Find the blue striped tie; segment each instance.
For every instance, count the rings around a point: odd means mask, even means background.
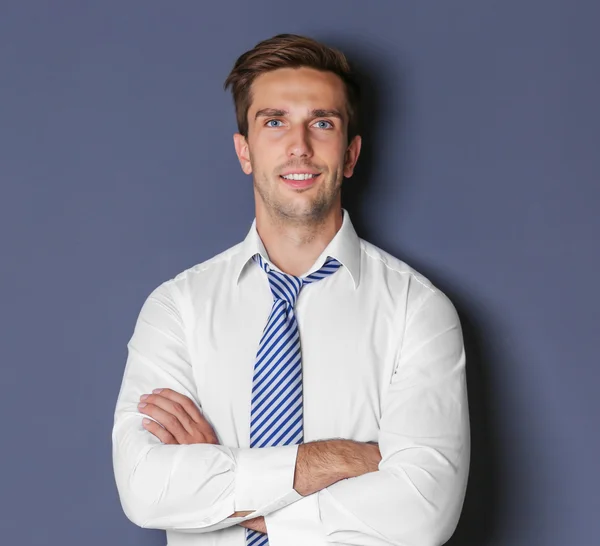
[[[272,309],[260,341],[255,363],[252,390],[250,436],[250,448],[258,448],[283,445],[299,444],[303,442],[302,371],[299,333],[294,312],[294,307],[302,286],[320,280],[333,273],[340,267],[341,263],[329,256],[321,269],[305,277],[297,277],[279,272],[270,268],[259,253],[252,257],[266,272],[274,299]],[[246,537],[246,546],[268,546],[268,536],[247,528]]]

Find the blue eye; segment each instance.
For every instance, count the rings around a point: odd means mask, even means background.
[[[279,127],[275,125],[269,125],[273,122],[277,123],[281,123],[280,120],[276,120],[275,119],[267,121],[266,125],[269,127]]]
[[[319,126],[317,127],[319,128],[326,129],[331,128],[333,127],[331,123],[329,121],[321,120],[315,123]],[[328,126],[329,127],[325,127],[322,125],[318,125],[320,124],[327,124]]]

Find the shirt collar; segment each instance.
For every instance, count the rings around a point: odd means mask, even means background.
[[[339,261],[349,273],[353,281],[354,288],[358,288],[360,277],[360,241],[351,222],[347,209],[342,209],[343,213],[342,225],[336,234],[306,274],[310,274],[322,267],[329,255]],[[255,254],[259,253],[270,267],[278,271],[282,271],[271,263],[266,250],[256,228],[256,219],[255,217],[249,230],[233,263],[235,268],[235,283],[238,284],[248,263]]]

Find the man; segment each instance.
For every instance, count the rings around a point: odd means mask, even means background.
[[[169,545],[292,546],[334,543],[371,546],[443,544],[453,533],[461,511],[467,481],[470,444],[465,376],[465,357],[459,318],[450,300],[412,267],[358,237],[341,202],[342,178],[351,176],[362,146],[356,123],[359,93],[343,54],[311,39],[294,35],[277,35],[239,57],[224,86],[232,86],[239,132],[234,135],[235,149],[243,171],[253,176],[256,216],[245,241],[159,285],[144,302],[128,347],[128,358],[116,407],[113,434],[113,464],[124,513],[139,526],[166,530]]]

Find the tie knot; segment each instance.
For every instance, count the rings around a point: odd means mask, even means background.
[[[333,258],[328,257],[325,263],[319,270],[304,277],[298,277],[273,270],[263,258],[260,254],[256,254],[253,258],[267,274],[272,294],[276,300],[279,299],[285,301],[294,307],[301,289],[304,284],[309,284],[318,281],[335,272],[342,264]]]

